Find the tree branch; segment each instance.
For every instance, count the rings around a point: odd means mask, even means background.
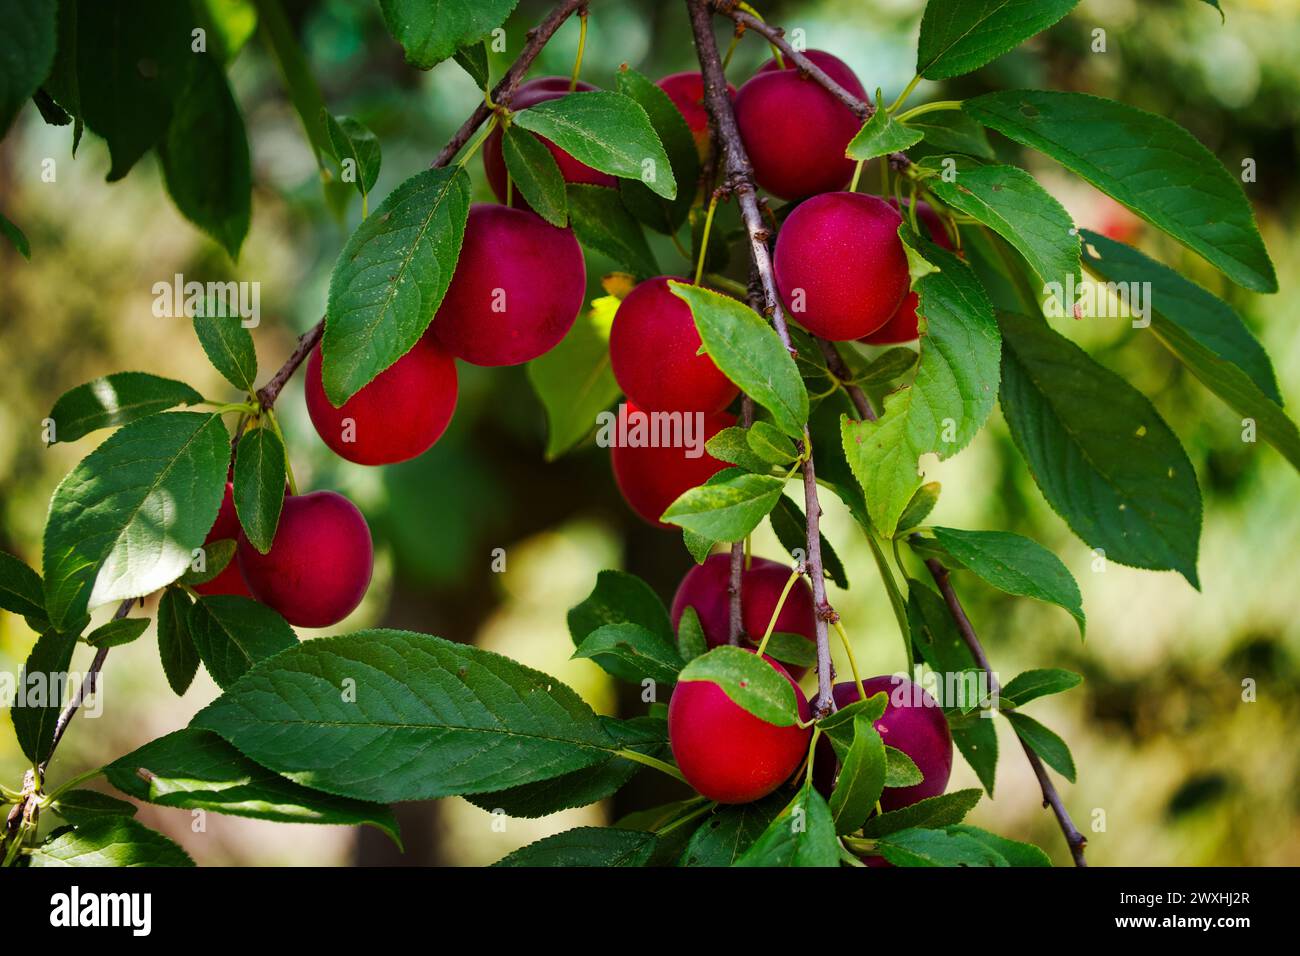
[[[323,317],[310,329],[300,336],[294,349],[281,367],[263,387],[257,391],[256,397],[261,408],[270,409],[274,404],[280,392],[302,363],[308,356],[323,336],[325,320]]]
[[[951,584],[948,570],[936,558],[926,558],[925,563],[943,598],[965,643],[986,675],[991,693],[996,695],[1000,689],[982,645]],[[1076,866],[1087,867],[1084,851],[1087,840],[1074,824],[1044,766],[1037,754],[1016,735],[1039,782],[1045,807],[1050,806],[1069,847]]]

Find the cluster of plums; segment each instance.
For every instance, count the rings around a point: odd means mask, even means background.
[[[747,803],[766,796],[792,777],[808,755],[811,728],[774,726],[745,711],[715,683],[694,681],[677,684],[669,705],[669,739],[675,761],[690,785],[703,795],[722,803]],[[923,776],[920,784],[884,790],[880,802],[886,812],[944,793],[952,768],[952,739],[943,711],[925,690],[902,677],[883,675],[862,681],[868,697],[883,691],[890,696],[884,714],[873,724],[885,743],[909,755]],[[670,612],[675,629],[687,607],[695,609],[709,647],[728,643],[730,556],[721,553],[690,569],[678,587]],[[776,562],[755,557],[741,576],[742,629],[750,649],[765,632],[791,570]],[[811,589],[801,578],[791,590],[775,622],[775,631],[799,635],[814,642],[814,607]],[[835,755],[827,740],[820,740],[814,762],[814,785],[828,797],[838,774]],[[801,720],[809,720],[809,704],[795,680],[803,674],[765,656],[765,660],[792,684]],[[842,708],[860,698],[855,682],[843,682],[832,688],[836,706]]]

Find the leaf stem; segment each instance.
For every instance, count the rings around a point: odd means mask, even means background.
[[[678,768],[666,762],[630,749],[621,749],[613,752],[618,756],[657,770],[682,782],[688,783]]]
[[[463,168],[491,134],[499,122],[499,114],[494,112],[485,128],[481,130],[474,140],[457,161],[457,166]]]
[[[101,766],[82,773],[65,782],[44,796],[41,800],[41,805],[48,805],[53,803],[63,794],[79,784],[98,776],[103,773],[106,768]]]
[[[286,473],[290,495],[298,496],[298,489],[289,455],[287,444],[277,418],[274,413],[273,409],[266,409],[265,418],[272,432],[280,442],[283,449]]]
[[[854,172],[848,190],[850,192],[857,192],[859,182],[865,162],[865,160],[858,160],[855,166]]]
[[[586,42],[588,25],[588,9],[584,6],[578,13],[580,28],[579,38],[577,51],[569,87],[570,94],[575,91],[579,80]]]
[[[895,101],[888,106],[885,110],[890,114],[895,113],[917,87],[922,78],[919,74],[916,74],[903,90]]]
[[[921,115],[932,112],[958,110],[962,109],[963,100],[945,100],[943,101],[935,101],[917,106],[895,117],[895,122],[905,123],[909,120]]]
[[[696,265],[694,284],[699,286],[704,270],[705,264],[708,254],[708,245],[719,195],[716,189],[711,197],[707,210],[706,217],[702,233],[701,246]]]
[[[865,700],[866,696],[864,686],[856,662],[849,637],[845,628],[840,620],[835,620],[834,625],[841,639],[859,695],[859,700]]]
[[[797,568],[790,575],[781,592],[757,651],[758,655],[762,656],[773,632],[778,618],[795,583],[801,577],[801,569]]]
[[[866,537],[869,543],[905,645],[905,657],[907,673],[912,673],[914,662],[912,640],[906,612],[906,604],[896,583],[884,552],[874,529],[866,528]]]

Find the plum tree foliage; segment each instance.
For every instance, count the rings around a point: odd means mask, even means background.
[[[391,802],[457,795],[525,817],[604,800],[642,771],[678,778],[685,798],[607,829],[564,832],[511,854],[507,864],[1018,865],[1046,863],[1046,854],[961,823],[982,790],[946,792],[955,746],[992,796],[999,752],[990,709],[1009,719],[1078,864],[1084,845],[1047,770],[1075,779],[1068,745],[1022,710],[1036,698],[1075,687],[1079,675],[1045,666],[1000,686],[952,584],[952,571],[1063,608],[1085,626],[1079,588],[1057,555],[1016,534],[925,526],[940,489],[917,473],[922,454],[955,455],[981,430],[996,401],[1040,491],[1086,545],[1127,566],[1179,572],[1195,586],[1202,502],[1183,446],[1149,401],[1050,325],[1051,289],[1076,288],[1084,268],[1103,279],[1150,284],[1158,339],[1299,468],[1300,435],[1284,411],[1268,358],[1227,304],[1131,247],[1081,229],[1030,175],[993,157],[986,129],[1062,164],[1249,290],[1276,292],[1276,278],[1241,185],[1206,148],[1167,119],[1081,93],[1017,89],[906,108],[914,83],[889,105],[829,52],[796,49],[744,4],[688,0],[674,14],[693,32],[700,68],[653,81],[626,67],[608,76],[526,77],[540,50],[570,17],[600,17],[600,2],[559,0],[492,86],[482,44],[514,5],[451,0],[435,6],[383,3],[384,19],[414,68],[456,59],[484,90],[484,100],[435,159],[371,209],[381,143],[360,121],[331,114],[281,17],[262,21],[326,179],[357,186],[367,215],[339,251],[321,319],[274,372],[259,371],[251,333],[233,316],[195,315],[196,339],[231,389],[214,400],[155,372],[116,372],[66,392],[50,413],[50,443],[114,429],[53,491],[40,571],[0,553],[0,604],[36,631],[25,677],[65,673],[79,640],[97,649],[87,690],[115,645],[140,638],[146,621],[131,612],[156,595],[160,665],[179,694],[203,665],[222,690],[186,727],[73,780],[52,759],[78,703],[20,697],[11,720],[32,771],[10,788],[3,863],[21,865],[114,858],[189,862],[181,850],[130,819],[132,805],[74,788],[97,774],[135,800],[285,821],[372,825],[396,836]],[[300,642],[295,628],[334,627],[362,602],[374,558],[366,518],[334,490],[298,489],[274,407],[287,380],[305,364],[307,409],[323,443],[347,460],[376,467],[421,455],[440,438],[457,404],[457,361],[485,367],[529,363],[559,453],[590,437],[617,396],[611,473],[632,511],[681,539],[693,560],[670,607],[639,578],[607,570],[568,618],[576,655],[655,693],[644,716],[601,718],[565,684],[506,658],[432,635],[374,629]],[[106,139],[115,181],[153,148],[178,209],[236,258],[248,229],[252,179],[243,122],[225,71],[239,51],[214,4],[160,0],[0,4],[13,28],[0,35],[0,132],[31,97],[47,121]],[[860,675],[824,582],[849,586],[848,571],[820,530],[820,493],[841,498],[870,544],[902,638],[901,677]],[[1025,18],[1015,5],[929,0],[921,25],[916,75],[937,81],[975,71],[1069,12],[1070,2]],[[715,27],[772,49],[772,61],[730,85]],[[587,250],[613,258],[627,273],[606,278],[607,298],[586,303]],[[750,555],[744,541],[766,519],[790,554],[788,563]],[[497,204],[470,205],[472,156],[478,149]],[[670,236],[683,261],[664,273],[645,230]],[[742,232],[714,228],[719,205],[739,208]],[[36,256],[16,223],[0,222],[21,253]],[[842,637],[841,683],[832,684],[833,644]],[[115,603],[114,620],[92,629],[92,612]]]

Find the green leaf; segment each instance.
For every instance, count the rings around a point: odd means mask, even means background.
[[[30,3],[19,0],[5,0],[0,5],[0,19],[6,26],[0,37],[0,138],[4,134],[27,99],[35,93],[48,74],[55,57],[57,31],[56,26],[57,4],[52,2]]]
[[[1140,568],[1180,571],[1194,587],[1199,587],[1196,565],[1201,522],[1201,498],[1192,466],[1178,439],[1148,399],[1121,377],[1100,365],[1041,320],[1006,313],[999,316],[1005,340],[1001,405],[1012,435],[1044,497],[1088,547],[1103,549],[1107,559]]]
[[[503,133],[502,148],[505,165],[515,187],[533,209],[545,220],[556,227],[567,226],[568,216],[565,180],[552,153],[539,138],[513,124]]]
[[[857,830],[872,812],[885,784],[886,772],[886,756],[884,744],[871,719],[864,715],[853,720],[853,741],[843,762],[829,804],[837,834],[845,834]]]
[[[514,114],[513,122],[519,126],[543,136],[584,164],[613,176],[639,181],[656,194],[670,200],[677,196],[677,185],[669,159],[645,109],[632,97],[608,91],[584,91],[541,102]]]
[[[264,427],[245,432],[237,447],[234,469],[233,499],[240,524],[249,542],[262,554],[269,552],[273,543],[285,495],[286,469],[285,450],[279,438],[271,429]]]
[[[884,786],[888,788],[897,788],[918,785],[923,782],[924,776],[909,755],[893,747],[885,746],[886,762],[886,772]]]
[[[807,542],[806,533],[807,528],[805,514],[795,502],[783,495],[768,516],[773,531],[784,548],[793,556],[797,553],[806,555]],[[823,568],[827,575],[840,589],[848,590],[849,584],[843,563],[823,533],[819,530],[820,546]]]
[[[751,803],[736,805],[718,805],[692,835],[681,857],[680,865],[691,867],[731,867],[748,850],[786,806],[787,798],[778,792]]]
[[[981,428],[997,397],[1000,336],[991,305],[976,275],[957,257],[931,243],[921,243],[926,257],[941,267],[915,283],[919,298],[918,313],[925,318],[919,365],[912,385],[888,396],[878,422],[855,422],[846,417],[841,424],[844,454],[865,493],[869,514],[882,536],[892,537],[921,480],[917,473],[920,455],[933,451],[943,460],[959,452]]]
[[[6,552],[0,551],[0,607],[15,614],[41,621],[46,617],[43,588],[40,576],[23,561]]]
[[[1068,746],[1058,735],[1042,724],[1025,714],[1015,711],[1002,713],[1012,725],[1020,739],[1046,763],[1072,783],[1076,781],[1076,769]]]
[[[736,465],[754,473],[766,475],[772,470],[769,463],[756,455],[750,446],[748,438],[749,429],[739,426],[731,426],[720,431],[706,442],[706,451],[713,457],[721,461]]]
[[[1068,691],[1082,682],[1082,675],[1062,669],[1051,668],[1025,671],[1015,677],[1001,689],[1000,697],[1004,701],[1020,706],[1040,697]]]
[[[639,684],[647,678],[670,687],[685,664],[672,642],[636,624],[621,623],[601,626],[588,634],[574,651],[573,657],[591,659],[603,667],[609,658],[616,658],[623,666],[618,668],[621,675],[630,672],[639,675],[634,683]]]
[[[318,638],[293,646],[249,671],[195,718],[191,726],[216,731],[252,760],[316,790],[383,802],[486,792],[549,779],[604,761],[618,746],[591,710],[571,689],[549,676],[478,648],[410,632],[371,630],[335,637]]]
[[[763,653],[788,666],[808,668],[816,663],[816,644],[800,634],[773,632]]]
[[[831,812],[826,802],[809,782],[805,782],[793,800],[770,824],[762,834],[733,865],[743,867],[834,867],[839,865],[839,845]]]
[[[296,635],[286,621],[274,610],[249,598],[236,595],[206,595],[199,598],[189,612],[187,621],[190,637],[199,656],[214,681],[223,689],[227,689],[256,663],[298,643]]]
[[[878,356],[861,371],[853,376],[853,382],[865,388],[885,386],[902,377],[916,365],[919,359],[919,352],[900,346],[887,349]]]
[[[104,603],[148,594],[178,578],[189,566],[194,549],[201,546],[217,515],[224,492],[229,453],[229,436],[219,414],[177,412],[151,416],[125,425],[88,456],[59,484],[52,499],[44,539],[44,583],[50,620],[57,628]]]
[[[681,113],[666,93],[648,78],[624,65],[616,75],[616,91],[633,99],[644,109],[667,154],[675,181],[688,187],[678,189],[676,197],[670,201],[657,194],[639,180],[625,179],[620,182],[620,191],[624,203],[637,219],[659,232],[674,235],[686,221],[695,196],[694,185],[699,177],[699,155],[694,138]]]
[[[181,213],[225,248],[232,260],[237,260],[250,225],[252,182],[248,142],[244,123],[218,58],[205,53],[193,55],[190,84],[178,101],[158,151],[167,190]]]
[[[217,577],[235,557],[237,542],[233,539],[219,539],[214,541],[207,541],[197,550],[203,557],[203,570],[196,570],[195,565],[198,561],[198,554],[187,571],[175,583],[192,587],[196,585],[207,583]]]
[[[1055,24],[1073,9],[1079,0],[929,0],[923,17],[918,45],[917,73],[929,80],[946,79],[974,71],[1014,48],[1025,40]]]
[[[960,823],[978,803],[982,794],[978,788],[955,791],[920,800],[904,808],[875,816],[865,822],[863,832],[866,837],[880,837],[914,827],[937,828]]]
[[[89,646],[97,648],[114,647],[130,643],[138,639],[148,628],[151,621],[147,618],[122,618],[108,621],[94,630],[84,638]]]
[[[960,824],[944,828],[950,834],[960,834],[976,840],[1000,855],[1011,867],[1048,867],[1052,864],[1046,853],[1036,846],[1032,844],[1011,840],[967,824]]]
[[[197,671],[199,656],[190,633],[188,621],[192,605],[189,595],[181,588],[169,587],[160,599],[157,615],[158,626],[157,631],[161,663],[169,685],[178,696],[183,695],[189,688]]]
[[[29,860],[31,867],[189,867],[195,864],[183,849],[171,840],[129,817],[108,816],[81,824],[71,831],[62,832],[48,839],[31,853]]]
[[[639,279],[657,276],[662,272],[647,242],[643,230],[622,203],[616,190],[604,186],[570,183],[566,187],[569,215],[574,232],[583,247],[600,253],[612,259],[615,264],[630,271]]]
[[[546,460],[552,461],[585,439],[594,430],[597,415],[608,408],[621,393],[610,366],[609,347],[609,330],[619,301],[611,295],[594,300],[590,309],[581,313],[563,340],[547,353],[527,364],[527,376],[547,413],[547,439]]]
[[[254,393],[258,370],[255,349],[251,334],[238,316],[208,315],[197,315],[192,319],[195,332],[203,349],[213,366],[226,380],[243,392],[250,394]]]
[[[984,127],[961,111],[936,111],[918,116],[908,122],[908,126],[923,133],[926,146],[943,153],[958,153],[989,160],[997,159]]]
[[[634,575],[615,570],[604,570],[599,573],[593,590],[587,598],[568,612],[567,623],[575,646],[580,645],[594,631],[603,626],[627,623],[638,625],[664,641],[672,642],[674,636],[668,612],[660,598],[646,582]],[[640,678],[633,676],[624,678],[635,681]],[[615,676],[624,677],[624,672]]]
[[[485,42],[478,42],[462,46],[453,56],[454,60],[469,74],[479,88],[486,90],[489,84],[490,76],[487,46]]]
[[[1043,152],[1204,257],[1241,286],[1260,292],[1277,292],[1277,279],[1240,182],[1199,142],[1173,121],[1120,103],[1081,93],[1034,91],[1008,91],[983,95],[965,102],[963,109],[978,121],[1017,142]]]
[[[689,305],[704,348],[721,371],[755,401],[772,413],[776,425],[791,438],[801,438],[809,415],[809,402],[807,392],[794,361],[772,327],[752,309],[736,300],[704,288],[677,281],[669,281],[669,288]]]
[[[120,180],[142,156],[167,135],[176,103],[184,98],[196,60],[191,48],[192,17],[190,5],[167,0],[105,0],[93,3],[79,3],[77,10],[76,68],[80,110],[86,126],[106,139],[112,159],[108,181]]]
[[[708,651],[707,641],[697,612],[694,607],[688,605],[684,609],[678,624],[677,643],[679,655],[684,662],[689,662],[702,655]]]
[[[137,811],[135,805],[96,791],[85,789],[75,789],[60,795],[51,807],[55,813],[71,824],[82,826],[104,817],[130,817],[135,815]]]
[[[790,439],[774,426],[765,421],[756,421],[747,431],[746,437],[751,450],[761,458],[772,464],[789,466],[800,454]]]
[[[838,759],[845,760],[855,738],[855,721],[860,717],[873,723],[882,716],[888,704],[888,693],[881,691],[864,700],[859,699],[819,720],[816,725],[830,741]]]
[[[1028,173],[1015,167],[1003,165],[984,165],[964,160],[957,163],[956,181],[948,182],[941,175],[926,179],[926,186],[944,203],[978,220],[1003,237],[1022,254],[1044,284],[1055,283],[1063,287],[1071,275],[1077,280],[1080,274],[1080,243],[1074,223],[1065,208]]]
[[[69,667],[79,634],[49,630],[40,635],[27,658],[19,678],[19,686],[24,692],[14,697],[10,711],[19,746],[33,765],[43,763],[51,752],[54,729],[63,704]]]
[[[50,443],[74,441],[95,430],[123,425],[179,405],[193,405],[203,401],[203,395],[185,383],[141,372],[117,372],[78,386],[63,394],[56,402],[48,417],[55,423],[49,432]]]
[[[480,40],[505,21],[519,0],[441,0],[432,4],[426,0],[380,0],[380,5],[388,30],[404,49],[407,63],[418,68],[427,70],[457,53],[458,49]]]
[[[701,485],[686,491],[669,506],[662,516],[662,520],[716,541],[735,541],[745,538],[775,506],[782,495],[784,483],[780,478],[755,475],[738,470],[721,482]]]
[[[959,832],[929,829],[907,829],[892,834],[877,843],[876,852],[894,866],[903,867],[979,866],[984,867],[1008,866],[1007,861],[996,851],[983,841]]]
[[[503,867],[641,867],[646,865],[655,849],[656,837],[653,833],[640,830],[627,830],[608,827],[579,827],[544,838],[513,852],[493,865]]]
[[[375,826],[400,844],[398,824],[390,808],[379,804],[341,798],[303,787],[254,763],[216,734],[201,730],[184,729],[155,740],[109,764],[104,771],[109,782],[130,797],[168,807],[207,811],[279,822]]]
[[[31,257],[30,243],[20,228],[2,214],[0,214],[0,231],[23,257],[30,261]]]
[[[462,167],[429,169],[401,183],[348,239],[331,274],[322,360],[322,378],[327,397],[337,408],[415,346],[433,318],[451,280],[461,248],[469,207],[469,178]]]
[[[933,533],[939,544],[960,561],[963,567],[975,573],[987,583],[1010,594],[1032,598],[1054,604],[1066,610],[1077,620],[1081,636],[1085,633],[1086,622],[1078,586],[1070,572],[1055,554],[1030,539],[1008,532],[984,532],[935,527]]]
[[[756,654],[736,646],[724,645],[713,649],[689,662],[678,675],[678,684],[703,680],[718,685],[732,701],[749,713],[777,727],[788,727],[798,723],[799,717],[794,689],[786,678]]]
[[[553,778],[492,793],[467,795],[466,799],[477,807],[492,812],[502,812],[513,818],[539,818],[572,808],[587,806],[609,797],[620,790],[644,766],[627,759],[611,755],[607,761]],[[668,748],[667,724],[663,718],[637,717],[626,720],[602,717],[601,722],[612,738],[622,747],[656,757],[664,755]]]
[[[372,131],[357,119],[347,116],[335,117],[322,108],[321,120],[335,158],[340,164],[342,182],[352,182],[363,197],[372,191],[377,180],[381,166],[381,149],[378,139]]]
[[[918,526],[927,518],[937,503],[941,489],[940,482],[930,482],[921,486],[913,495],[899,520],[895,535],[898,537]]]
[[[1084,266],[1100,280],[1109,283],[1148,283],[1151,331],[1204,385],[1244,417],[1255,420],[1259,435],[1272,445],[1296,468],[1300,470],[1300,431],[1282,409],[1282,398],[1267,354],[1230,305],[1135,249],[1084,229]]]
[[[847,145],[845,154],[848,158],[860,161],[870,160],[895,152],[907,150],[923,139],[923,132],[898,122],[884,109],[876,109],[860,130]],[[878,88],[875,103],[883,103],[882,91]]]
[[[74,130],[72,152],[74,159],[84,131],[84,118],[82,114],[77,62],[78,30],[77,0],[58,0],[57,25],[57,46],[53,63],[43,87],[74,118]]]

